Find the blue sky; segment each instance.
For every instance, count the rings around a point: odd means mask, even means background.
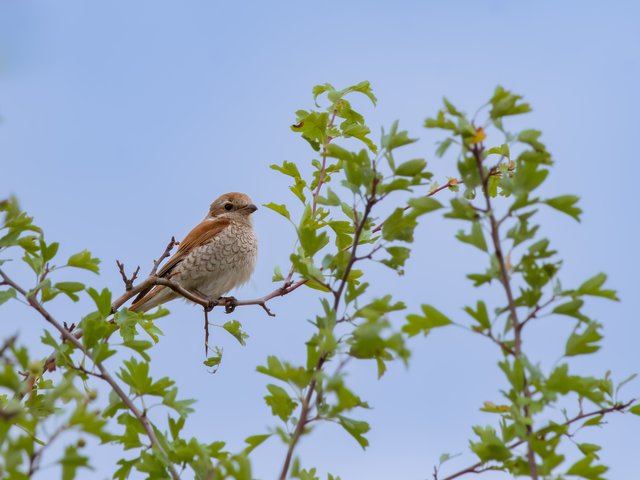
[[[640,170],[632,152],[636,146],[640,75],[640,9],[635,2],[512,2],[496,0],[433,2],[157,2],[78,2],[0,2],[0,153],[0,197],[14,192],[52,239],[61,241],[63,256],[87,247],[103,260],[103,277],[86,280],[118,291],[122,287],[114,263],[116,258],[148,268],[172,235],[182,236],[205,215],[209,203],[223,191],[247,191],[257,204],[291,202],[286,180],[267,166],[285,159],[306,162],[311,158],[307,145],[288,130],[297,109],[311,107],[311,86],[328,81],[339,87],[368,79],[380,101],[376,109],[362,104],[374,132],[396,119],[421,141],[407,153],[426,157],[439,180],[454,174],[453,162],[433,158],[437,133],[421,129],[423,119],[438,110],[443,95],[468,112],[486,100],[497,83],[525,95],[536,111],[513,124],[538,128],[557,161],[543,194],[577,193],[586,212],[580,225],[552,212],[543,212],[543,230],[565,259],[562,277],[568,286],[604,270],[623,301],[618,304],[592,301],[589,312],[605,324],[605,344],[599,355],[575,361],[577,371],[602,374],[610,368],[619,380],[640,369],[638,310],[640,306],[637,197],[634,191]],[[375,409],[363,415],[373,425],[367,452],[334,425],[322,426],[298,449],[305,464],[342,475],[342,479],[428,478],[441,452],[466,452],[450,466],[465,467],[473,457],[466,454],[471,425],[494,420],[478,410],[484,400],[498,401],[503,382],[495,364],[498,352],[480,338],[454,327],[411,342],[414,354],[408,370],[396,365],[378,382],[373,365],[361,364],[350,370],[350,381]],[[241,309],[235,315],[251,336],[245,348],[220,331],[212,341],[224,347],[225,360],[216,376],[202,366],[202,330],[200,309],[184,304],[171,305],[172,316],[160,321],[166,335],[154,350],[153,372],[177,379],[182,396],[200,400],[187,431],[204,439],[226,439],[235,450],[245,437],[275,424],[262,398],[268,380],[254,371],[272,352],[294,360],[302,358],[315,294],[303,290],[271,304],[278,317],[268,319],[258,307]],[[418,229],[413,263],[404,277],[391,279],[389,271],[373,268],[374,293],[392,292],[414,309],[424,301],[454,317],[462,319],[462,306],[478,298],[463,275],[482,266],[484,259],[452,239],[460,225],[433,215]],[[241,299],[270,292],[273,265],[286,266],[295,233],[275,214],[262,208],[255,217],[262,250],[254,280],[235,295]],[[617,416],[602,430],[582,437],[603,443],[602,461],[611,466],[610,478],[629,478],[637,472],[636,459],[628,453],[640,440],[638,420]],[[545,366],[554,361],[570,325],[551,319],[533,329],[528,348]],[[16,305],[3,309],[0,334],[15,333],[37,352],[42,323]],[[284,457],[284,447],[273,439],[254,453],[254,465],[258,478],[273,478]],[[81,478],[104,479],[121,452],[102,446],[95,470]],[[70,321],[78,319],[86,305],[61,305],[57,315]],[[637,382],[626,393],[640,396]]]

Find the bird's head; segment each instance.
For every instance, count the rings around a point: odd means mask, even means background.
[[[210,207],[207,218],[223,217],[240,220],[241,219],[248,220],[250,215],[257,210],[250,197],[245,194],[237,192],[231,192],[222,195],[213,202]]]

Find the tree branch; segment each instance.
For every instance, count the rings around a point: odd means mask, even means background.
[[[140,411],[129,396],[125,393],[106,368],[101,362],[94,362],[100,372],[100,376],[112,389],[141,424],[153,446],[168,460],[167,453],[159,442],[157,437],[150,422],[144,413]],[[91,355],[75,335],[61,325],[43,306],[33,295],[28,295],[28,292],[21,287],[12,280],[0,269],[0,275],[4,281],[22,295],[31,307],[37,311],[41,316],[59,332],[64,340],[69,342],[86,355]],[[180,478],[173,464],[168,461],[168,467],[173,479],[177,480]]]
[[[486,214],[489,220],[491,231],[491,237],[495,253],[500,269],[500,277],[508,302],[510,314],[509,318],[514,331],[514,356],[519,359],[522,353],[521,325],[518,318],[517,309],[510,282],[510,276],[502,249],[499,231],[500,226],[495,216],[491,202],[491,197],[488,190],[488,181],[493,172],[498,170],[494,167],[485,174],[482,155],[484,148],[482,143],[476,143],[471,148],[481,182],[483,195],[485,200]],[[530,439],[533,427],[527,423],[527,458],[532,480],[538,480],[538,470],[534,451]],[[526,374],[523,371],[523,381],[524,385],[522,392],[528,400],[532,399]],[[526,404],[522,409],[525,417],[530,418],[529,408]]]
[[[600,415],[604,415],[615,412],[623,412],[637,401],[636,399],[632,399],[624,403],[617,403],[610,407],[597,410],[586,413],[581,413],[560,425],[564,426],[569,426],[583,419]],[[442,479],[443,480],[452,480],[468,473],[481,473],[484,469],[485,462],[478,462],[474,464]],[[527,442],[527,440],[518,440],[506,446],[510,451]],[[536,437],[544,437],[545,434],[548,427],[545,427],[532,434]]]

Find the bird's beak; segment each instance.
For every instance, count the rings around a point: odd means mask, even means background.
[[[250,204],[243,208],[246,210],[250,213],[250,214],[254,212],[258,209],[256,205],[254,204]]]

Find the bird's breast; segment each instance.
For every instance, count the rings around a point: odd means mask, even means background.
[[[195,288],[203,293],[214,296],[219,296],[247,282],[254,270],[257,257],[257,239],[251,226],[231,223],[228,227],[206,243],[196,248],[181,262],[179,275],[181,280],[187,288]]]

